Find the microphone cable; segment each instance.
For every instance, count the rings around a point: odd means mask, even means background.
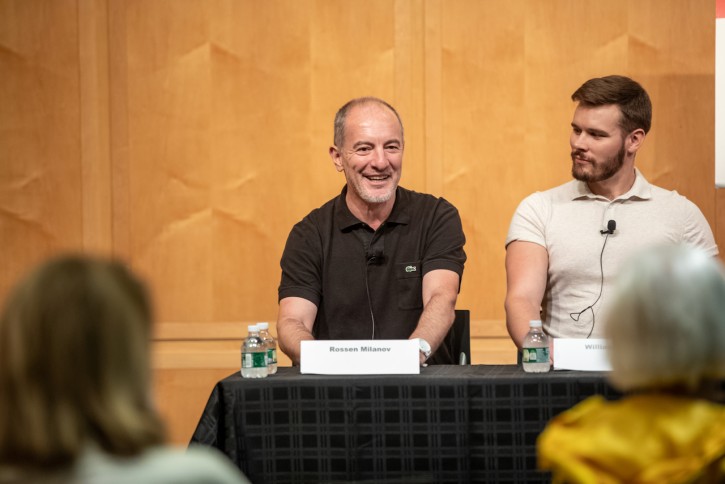
[[[375,321],[368,279],[368,272],[371,264],[375,265],[383,263],[384,261],[382,253],[379,249],[372,252],[370,252],[370,247],[368,247],[365,254],[366,263],[365,264],[365,277],[364,277],[366,292],[369,308],[372,327],[371,339],[374,340],[375,336]]]
[[[366,260],[365,269],[365,284],[367,297],[368,301],[371,320],[372,326],[372,331],[371,340],[374,340],[375,332],[375,322],[372,304],[368,280],[368,273],[370,262],[372,258]]]
[[[592,322],[590,330],[586,337],[587,340],[592,335],[595,324],[595,313],[593,308],[600,299],[603,292],[603,283],[604,279],[603,268],[603,253],[607,243],[609,236],[613,234],[616,229],[616,222],[610,219],[607,226],[607,230],[600,231],[601,234],[606,234],[605,239],[600,254],[600,291],[595,301],[590,305],[578,312],[570,313],[570,317],[576,322],[578,322],[582,314],[591,309],[592,318]]]

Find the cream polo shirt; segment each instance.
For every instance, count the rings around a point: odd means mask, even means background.
[[[601,313],[611,296],[612,285],[621,265],[634,253],[649,246],[668,243],[687,243],[698,247],[714,257],[719,252],[708,223],[696,205],[675,191],[669,191],[649,184],[638,169],[633,187],[626,193],[612,201],[592,193],[585,182],[574,180],[547,191],[534,193],[523,200],[513,216],[505,245],[517,240],[536,243],[546,248],[549,259],[547,284],[543,300],[541,317],[545,331],[553,337],[577,338],[592,337],[602,337]],[[609,220],[616,220],[616,231],[607,237],[599,231],[605,229]],[[603,293],[591,310],[584,310],[597,300],[601,287]],[[602,262],[604,286],[599,260],[604,246]]]

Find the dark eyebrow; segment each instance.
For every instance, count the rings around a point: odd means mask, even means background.
[[[581,130],[596,136],[604,137],[608,137],[611,135],[607,132],[596,129],[584,129],[579,126],[575,123],[571,123],[572,128]]]

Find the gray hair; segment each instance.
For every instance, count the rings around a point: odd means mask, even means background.
[[[361,97],[350,100],[337,111],[334,122],[334,135],[333,142],[336,147],[340,148],[344,142],[344,134],[346,118],[348,113],[351,108],[363,104],[376,103],[385,106],[394,113],[400,125],[401,131],[401,136],[404,140],[403,124],[398,112],[388,103],[380,98],[367,96],[369,97]]]
[[[725,270],[721,263],[698,249],[684,246],[657,247],[636,255],[620,274],[613,303],[607,312],[605,320],[605,335],[609,342],[609,356],[613,370],[610,376],[611,383],[621,390],[664,388],[678,388],[693,392],[700,390],[707,382],[725,377]]]

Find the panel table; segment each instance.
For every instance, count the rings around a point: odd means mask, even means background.
[[[338,376],[300,375],[298,368],[280,368],[277,374],[264,379],[243,379],[238,372],[219,382],[214,388],[191,442],[217,447],[228,456],[256,483],[351,482],[549,482],[549,476],[536,470],[535,440],[550,418],[591,395],[598,394],[617,399],[618,393],[608,386],[602,373],[558,371],[545,374],[526,374],[517,365],[479,366],[433,366],[422,368],[420,375],[382,376]]]

